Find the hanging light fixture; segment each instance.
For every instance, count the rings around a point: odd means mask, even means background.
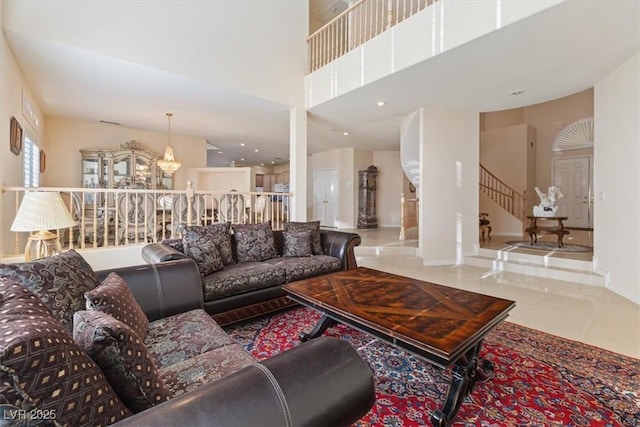
[[[170,125],[171,121],[172,113],[166,113],[168,120],[168,144],[165,151],[164,158],[158,161],[158,166],[164,172],[168,174],[172,174],[181,167],[181,163],[176,161],[174,156],[173,149],[171,145],[171,129]]]

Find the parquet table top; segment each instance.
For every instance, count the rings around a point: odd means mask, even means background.
[[[363,267],[344,271],[287,284],[283,286],[293,299],[318,310],[336,320],[364,330],[421,355],[445,367],[454,362],[466,351],[481,340],[486,333],[507,317],[508,313],[515,305],[513,301],[422,281]]]

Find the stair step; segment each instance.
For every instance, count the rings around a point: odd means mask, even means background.
[[[358,246],[354,248],[354,252],[355,256],[365,256],[388,255],[410,256],[414,257],[417,256],[418,249],[414,247],[388,246]]]
[[[495,251],[482,249],[478,255],[465,257],[465,264],[494,270],[525,274],[557,280],[596,286],[605,286],[605,277],[593,271],[593,267],[591,262],[544,256],[511,253],[505,257],[505,251]]]

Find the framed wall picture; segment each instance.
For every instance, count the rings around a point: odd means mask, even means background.
[[[40,173],[44,173],[46,168],[46,155],[44,151],[45,150],[40,150],[40,157],[39,161]]]
[[[22,148],[22,128],[20,124],[16,118],[12,116],[10,123],[10,151],[16,155],[20,155]]]

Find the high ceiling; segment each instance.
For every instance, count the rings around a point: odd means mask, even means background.
[[[112,2],[30,1],[4,0],[4,29],[9,43],[45,115],[91,121],[119,122],[124,126],[160,131],[166,131],[166,112],[173,112],[172,132],[205,138],[220,152],[221,163],[254,164],[288,161],[289,105],[302,104],[309,13],[324,14],[338,13],[344,2],[326,1],[319,5],[300,0],[188,2]],[[399,150],[399,124],[406,115],[422,105],[438,105],[482,111],[501,110],[551,100],[589,88],[640,49],[640,2],[623,0],[579,1],[570,1],[310,109],[308,136],[310,153],[341,147]],[[510,96],[511,90],[524,89],[523,95]],[[388,102],[382,109],[375,105],[380,98]]]

